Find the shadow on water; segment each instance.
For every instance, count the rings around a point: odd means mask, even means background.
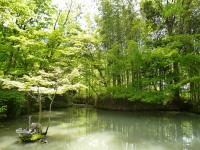
[[[23,150],[27,149],[32,150],[56,150],[54,149],[64,150],[68,149],[73,150],[137,150],[199,150],[200,144],[200,116],[195,114],[171,112],[119,112],[96,110],[92,108],[74,107],[53,112],[52,125],[49,129],[48,138],[48,144],[35,143],[27,144],[22,144],[16,143],[17,137],[14,130],[19,127],[26,127],[28,122],[26,118],[19,118],[18,120],[0,123],[0,150]],[[46,125],[48,118],[48,112],[43,112],[43,124]],[[37,120],[37,114],[33,115],[33,120]]]

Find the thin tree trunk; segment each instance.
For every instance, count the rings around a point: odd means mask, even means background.
[[[39,96],[39,100],[38,98],[39,102],[39,112],[38,123],[41,123],[42,111],[42,99],[40,94]]]
[[[40,89],[38,85],[38,92],[37,90],[38,94],[38,100],[39,106],[39,110],[38,123],[41,123],[42,109],[42,98],[40,93]]]

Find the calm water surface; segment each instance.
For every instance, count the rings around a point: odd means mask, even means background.
[[[27,127],[28,121],[27,117],[18,118],[17,120],[4,122],[0,122],[0,150],[200,150],[200,115],[190,114],[186,113],[168,112],[120,112],[97,110],[90,108],[77,107],[68,108],[53,112],[52,125],[49,129],[48,136],[48,144],[42,144],[38,142],[29,144],[20,144],[16,142],[18,138],[15,132],[15,128]],[[48,112],[43,112],[43,121],[44,129],[47,122]],[[36,121],[37,115],[33,115],[33,121]]]

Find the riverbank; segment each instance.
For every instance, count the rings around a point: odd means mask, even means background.
[[[125,111],[178,111],[182,112],[183,111],[185,112],[200,113],[198,106],[194,106],[191,104],[187,102],[187,103],[183,101],[172,101],[164,105],[165,104],[150,103],[138,101],[131,101],[124,99],[115,99],[111,98],[96,100],[93,98],[86,98],[88,99],[82,98],[75,98],[64,96],[56,96],[55,100],[53,104],[53,109],[64,108],[74,105],[84,105],[82,106],[88,105],[95,108],[100,109],[108,110]],[[38,110],[38,104],[34,101],[30,100],[19,104],[15,102],[12,102],[8,103],[8,109],[6,113],[7,114],[1,114],[0,117],[15,118],[18,116],[27,114],[31,114],[33,112],[37,112]],[[46,100],[43,103],[43,110],[48,110],[50,101]]]
[[[101,109],[113,110],[124,111],[181,111],[183,108],[179,106],[172,103],[173,104],[165,104],[167,105],[152,103],[148,103],[135,101],[121,100],[117,99],[117,100],[110,99],[112,100],[107,100],[97,101],[96,108]]]
[[[187,112],[200,114],[200,109],[199,105],[195,105],[186,100],[182,99],[177,100],[177,99],[169,101],[168,103],[164,104],[141,102],[143,101],[130,101],[126,99],[114,98],[100,98],[99,100],[95,100],[95,99],[91,97],[92,98],[80,98],[74,99],[73,103],[76,104],[82,104],[91,105],[96,108],[99,109],[109,110],[126,111],[172,111]]]

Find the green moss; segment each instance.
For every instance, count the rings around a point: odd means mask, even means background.
[[[22,134],[19,138],[20,138],[22,142],[34,142],[43,138],[44,138],[45,135],[41,133],[35,133],[35,134],[23,136]]]

